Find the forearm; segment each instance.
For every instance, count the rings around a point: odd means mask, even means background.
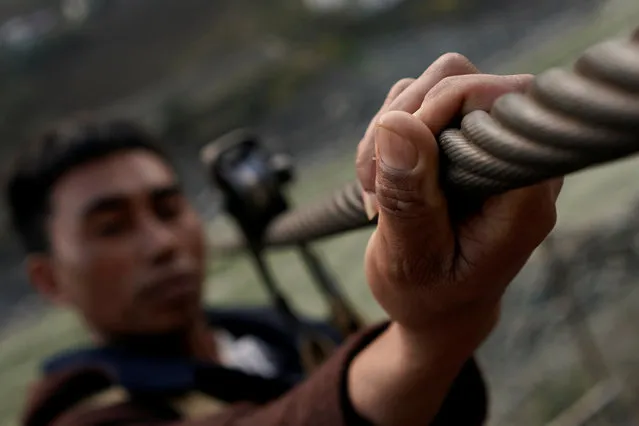
[[[352,361],[349,372],[349,396],[356,411],[377,426],[401,426],[441,424],[434,419],[440,420],[443,415],[448,417],[452,408],[454,417],[467,412],[469,418],[463,417],[465,425],[477,425],[482,423],[485,412],[486,398],[481,377],[474,363],[470,362],[474,351],[489,329],[488,325],[480,327],[469,327],[467,332],[442,328],[431,334],[425,333],[417,337],[408,335],[398,326],[393,324]],[[448,408],[444,411],[442,405],[447,398]],[[454,383],[456,392],[450,392]]]

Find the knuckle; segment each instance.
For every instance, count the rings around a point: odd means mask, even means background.
[[[471,73],[477,72],[477,69],[473,63],[465,56],[456,52],[450,52],[442,55],[436,60],[434,64],[443,74],[448,75]]]
[[[549,234],[556,226],[558,217],[557,212],[556,206],[551,202],[546,203],[544,214],[542,216],[540,225],[545,235]]]
[[[397,109],[395,104],[400,97],[406,92],[410,91],[410,88],[417,79],[411,78],[405,78],[396,82],[390,90],[385,100],[381,111]]]
[[[556,213],[553,208],[551,212],[549,209],[548,213],[543,216],[538,218],[536,226],[534,227],[534,231],[536,231],[532,236],[532,245],[535,247],[539,246],[548,236],[552,232],[555,227],[557,221],[557,217]]]
[[[436,85],[433,88],[427,95],[431,98],[437,97],[444,94],[448,95],[452,93],[471,93],[486,85],[486,81],[485,76],[475,74],[471,75],[465,74],[467,75],[454,75],[445,77]]]
[[[403,78],[395,83],[390,90],[388,96],[389,99],[393,99],[403,92],[408,87],[415,82],[415,78]]]
[[[538,215],[541,228],[550,231],[555,227],[558,218],[556,205],[555,194],[556,191],[555,182],[549,182],[541,185],[539,196],[534,200],[530,200],[532,205],[537,205],[539,209]]]
[[[387,214],[400,217],[419,217],[427,207],[427,204],[421,190],[420,186],[414,179],[410,179],[406,177],[394,177],[391,179],[378,174],[376,185],[376,191],[377,199],[380,208],[384,209]]]
[[[442,96],[452,96],[462,90],[466,86],[470,76],[459,75],[445,77],[441,80],[429,91],[425,97],[424,102],[425,103],[434,99],[440,98]]]
[[[553,189],[551,185],[544,185],[536,195],[529,198],[527,203],[522,204],[520,212],[521,217],[520,223],[525,224],[527,223],[532,233],[535,244],[540,244],[552,231],[556,226],[558,217],[553,195]]]
[[[465,76],[454,75],[456,76],[449,76],[445,77],[436,84],[431,90],[428,95],[431,96],[435,96],[439,94],[444,91],[450,90],[452,88],[456,88],[460,86]]]

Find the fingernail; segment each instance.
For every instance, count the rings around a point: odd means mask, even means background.
[[[396,133],[391,131],[384,127],[378,125],[376,128],[376,145],[379,158],[382,163],[391,168],[402,171],[409,171],[416,167],[418,160],[418,156],[417,149],[410,141]]]
[[[377,216],[378,212],[377,200],[375,194],[363,191],[362,196],[364,204],[366,214],[369,220],[373,220]]]

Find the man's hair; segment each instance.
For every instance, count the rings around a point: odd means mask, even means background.
[[[169,163],[168,158],[156,145],[154,138],[141,127],[129,121],[121,120],[98,122],[84,119],[65,122],[46,132],[20,153],[12,167],[6,182],[6,202],[12,226],[28,253],[45,252],[49,251],[49,238],[46,227],[46,222],[49,212],[51,191],[59,178],[76,167],[122,151],[137,149],[151,150]]]

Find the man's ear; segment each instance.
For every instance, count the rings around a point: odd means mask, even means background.
[[[48,254],[41,254],[32,254],[28,255],[25,262],[26,272],[30,282],[40,294],[54,304],[64,304],[68,301],[64,292],[57,281],[52,259]]]

